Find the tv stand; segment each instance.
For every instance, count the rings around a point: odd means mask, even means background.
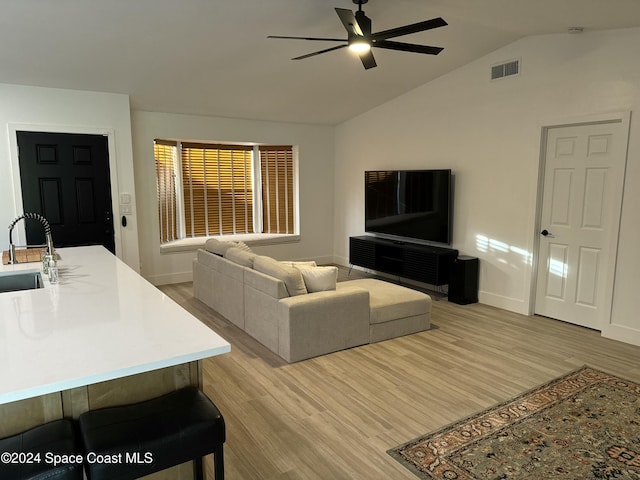
[[[349,260],[350,264],[409,279],[437,286],[449,284],[449,274],[452,264],[458,255],[458,251],[454,249],[419,244],[408,242],[391,240],[370,236],[350,237]]]

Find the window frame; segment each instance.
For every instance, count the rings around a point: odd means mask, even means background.
[[[253,245],[296,242],[300,240],[299,221],[300,213],[299,190],[299,150],[297,145],[275,145],[252,143],[199,141],[195,142],[175,139],[158,138],[153,141],[165,143],[172,142],[175,150],[174,163],[177,235],[177,239],[164,242],[159,234],[161,254],[178,251],[188,251],[203,247],[207,239],[214,238],[229,240],[240,240]],[[200,236],[187,236],[186,222],[182,157],[183,144],[196,144],[218,146],[236,146],[251,147],[252,155],[251,162],[253,209],[253,223],[254,233],[219,234]],[[269,148],[278,146],[286,147],[291,149],[292,189],[292,217],[293,231],[288,233],[264,233],[263,217],[264,213],[262,167],[260,148],[265,147]],[[156,208],[161,207],[157,201]],[[158,183],[155,188],[160,189]],[[158,189],[157,196],[161,196]]]

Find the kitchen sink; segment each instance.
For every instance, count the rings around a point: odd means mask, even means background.
[[[0,293],[9,292],[32,289],[43,288],[44,286],[40,271],[35,270],[33,271],[9,272],[0,272]]]

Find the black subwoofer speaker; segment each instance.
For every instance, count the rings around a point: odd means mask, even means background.
[[[464,256],[458,256],[453,262],[450,274],[448,294],[448,301],[459,304],[464,305],[478,302],[479,266],[479,259],[474,257]]]

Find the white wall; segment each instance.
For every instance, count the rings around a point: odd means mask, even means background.
[[[134,184],[129,100],[127,95],[0,84],[0,229],[0,250],[8,249],[8,226],[12,220],[23,213],[17,160],[15,132],[16,128],[28,130],[98,134],[108,134],[112,189],[115,219],[119,219],[117,205],[119,193],[131,193],[133,213],[126,228],[121,228],[118,221],[114,222],[117,255],[134,269],[139,269],[138,246],[138,235],[135,217],[135,188]],[[22,222],[16,226],[17,241],[24,242],[24,229]]]
[[[281,259],[316,259],[320,261],[330,261],[333,257],[333,127],[210,117],[134,111],[132,115],[136,180],[138,203],[142,274],[155,284],[160,284],[191,280],[192,276],[192,260],[195,255],[195,249],[186,252],[160,253],[153,143],[154,138],[175,138],[197,140],[299,145],[300,237],[299,242],[254,247],[255,252]]]
[[[534,246],[541,127],[578,117],[613,111],[640,111],[640,57],[636,54],[640,40],[640,28],[576,35],[563,34],[528,37],[505,47],[362,115],[336,127],[335,184],[335,249],[337,261],[347,264],[349,236],[363,234],[363,171],[367,169],[406,168],[452,168],[455,175],[454,249],[481,259],[480,302],[527,314],[530,310],[532,277],[531,259]],[[640,318],[637,314],[637,287],[640,283],[640,227],[636,206],[640,205],[640,122],[632,115],[613,307],[612,324],[603,328],[603,334],[640,344]],[[521,57],[521,76],[493,81],[489,81],[490,65]]]

